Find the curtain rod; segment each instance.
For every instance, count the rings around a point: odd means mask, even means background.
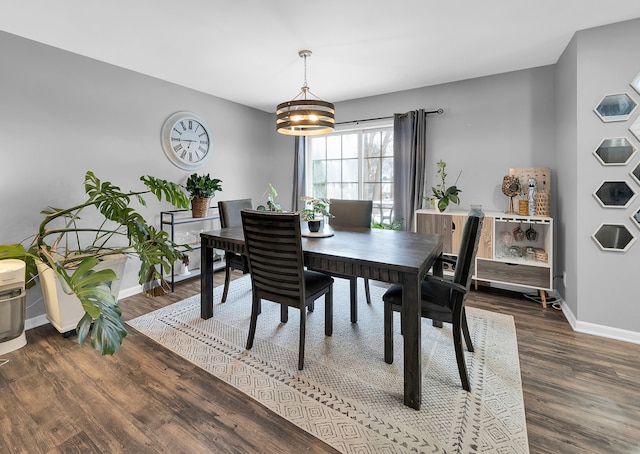
[[[385,117],[371,118],[368,119],[356,120],[341,122],[336,123],[336,125],[340,125],[354,123],[358,124],[359,123],[364,122],[381,120],[392,119],[395,117],[393,116],[389,116]],[[438,108],[440,109],[424,112],[427,114],[437,114],[439,115],[445,112],[442,108]]]

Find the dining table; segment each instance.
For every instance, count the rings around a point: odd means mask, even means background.
[[[404,405],[420,410],[422,391],[422,348],[421,337],[420,284],[443,251],[443,235],[381,229],[351,228],[347,229],[333,228],[327,235],[320,237],[302,237],[302,244],[305,266],[310,269],[332,273],[403,285],[402,319],[404,338]],[[243,226],[238,226],[201,232],[201,318],[206,319],[213,317],[214,271],[214,249],[245,254]],[[435,269],[436,274],[440,274],[442,269]]]

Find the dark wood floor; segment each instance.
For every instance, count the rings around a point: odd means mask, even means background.
[[[78,347],[75,336],[64,339],[50,324],[27,331],[28,346],[1,357],[9,360],[0,370],[0,452],[48,453],[133,452],[213,452],[326,453],[334,450],[193,365],[132,330],[120,351],[113,357],[102,357],[88,347]],[[550,308],[543,310],[539,305],[514,294],[497,294],[480,290],[473,292],[468,305],[513,315],[516,322],[530,449],[531,453],[639,453],[640,447],[640,346],[572,332],[560,311]],[[125,318],[129,319],[180,300],[200,291],[198,279],[179,284],[175,293],[156,298],[137,295],[120,301]],[[221,276],[216,275],[216,284],[221,284]]]

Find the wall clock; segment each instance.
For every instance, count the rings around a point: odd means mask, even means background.
[[[181,111],[170,115],[165,121],[162,127],[161,136],[161,141],[163,150],[167,157],[173,164],[182,169],[189,170],[194,170],[200,168],[208,161],[212,154],[212,145],[213,137],[209,128],[204,120],[194,113],[185,111]]]

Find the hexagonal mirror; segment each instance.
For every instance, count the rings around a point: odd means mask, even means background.
[[[594,111],[601,119],[604,122],[626,121],[637,106],[636,102],[626,93],[618,93],[604,96]]]
[[[640,209],[638,209],[635,213],[631,215],[631,218],[633,222],[633,224],[640,228]]]
[[[627,207],[636,195],[635,191],[624,181],[604,181],[601,185],[595,192],[594,195],[603,207],[616,208],[623,208]]]
[[[635,137],[639,140],[640,140],[640,117],[638,117],[632,124],[629,128],[629,129]]]
[[[626,137],[622,137],[620,138],[614,138],[604,139],[596,150],[594,150],[594,154],[603,165],[624,165],[634,156],[637,150]]]
[[[631,83],[631,85],[640,95],[640,72],[634,79]]]
[[[635,181],[640,185],[640,164],[638,164],[630,173],[630,174]]]
[[[636,238],[624,224],[601,224],[597,231],[591,236],[603,250],[607,250],[621,252],[628,250],[631,245],[635,242]]]

